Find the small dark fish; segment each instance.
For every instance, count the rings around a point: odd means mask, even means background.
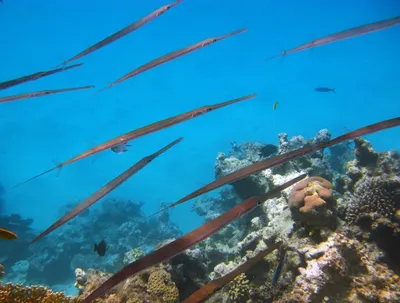
[[[318,88],[313,89],[318,92],[331,92],[335,93],[335,88],[331,89],[331,88],[322,87],[318,87]]]
[[[278,150],[277,146],[272,144],[268,144],[261,148],[259,155],[261,157],[268,157],[276,153]]]
[[[286,249],[283,244],[280,248],[279,253],[279,262],[274,272],[272,279],[272,285],[276,285],[282,272],[282,269],[285,263],[286,259]]]
[[[106,244],[105,240],[103,240],[98,244],[94,243],[94,251],[98,253],[99,256],[104,256],[107,249],[108,248]]]
[[[279,103],[280,102],[275,102],[273,106],[273,110],[276,110]]]
[[[123,143],[119,145],[115,146],[111,148],[112,151],[118,154],[120,153],[124,153],[124,152],[128,151],[128,147],[129,147],[131,146],[127,144],[127,142]]]

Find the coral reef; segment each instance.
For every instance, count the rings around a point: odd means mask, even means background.
[[[0,282],[0,302],[5,303],[26,303],[30,302],[35,303],[77,303],[80,301],[76,298],[65,296],[65,294],[61,292],[54,292],[47,288],[40,286],[29,286],[29,287],[18,284],[14,284],[10,283],[2,284]]]
[[[320,177],[311,177],[282,192],[281,196],[265,201],[261,207],[262,213],[253,213],[251,218],[241,218],[244,232],[239,242],[235,246],[230,239],[233,233],[220,231],[218,240],[211,238],[198,245],[205,253],[210,246],[221,253],[206,254],[208,265],[214,269],[208,276],[212,280],[222,277],[244,263],[246,258],[262,250],[271,238],[278,237],[286,242],[286,257],[282,265],[281,276],[275,285],[271,284],[274,271],[279,261],[275,253],[270,256],[250,273],[246,274],[249,279],[247,296],[234,298],[229,294],[236,285],[232,284],[211,297],[206,302],[309,302],[356,302],[360,303],[379,302],[400,302],[400,259],[398,253],[400,249],[400,189],[400,158],[397,152],[376,153],[368,141],[359,138],[352,142],[341,144],[324,153],[320,152],[261,172],[246,181],[253,184],[248,193],[243,196],[243,188],[239,189],[237,184],[231,184],[240,198],[256,194],[281,183],[299,173],[307,172]],[[246,144],[244,150],[238,144],[230,156],[218,155],[215,172],[224,174],[254,161],[261,144]],[[233,203],[232,199],[224,200],[222,193],[219,198],[204,198],[195,202],[195,210],[205,218],[212,217],[226,207]],[[319,132],[316,138],[306,141],[301,137],[295,137],[289,140],[286,134],[281,133],[278,154],[330,138],[329,133],[325,130]],[[255,152],[248,152],[252,147]]]
[[[345,232],[338,232],[331,235],[326,242],[315,245],[305,245],[300,242],[291,242],[303,255],[307,263],[298,269],[300,273],[295,279],[292,289],[284,294],[279,302],[321,302],[325,299],[325,302],[398,302],[400,298],[400,280],[398,275],[385,264],[383,255],[375,244],[367,244],[348,237]]]
[[[162,266],[155,266],[129,278],[116,287],[109,293],[105,295],[103,299],[96,300],[96,303],[134,303],[138,302],[165,303],[174,303],[179,302],[179,292],[175,284],[171,279],[171,275],[162,268]],[[95,270],[89,268],[88,273],[88,280],[82,294],[78,298],[84,298],[107,279],[112,275],[110,274]]]
[[[219,178],[227,174],[266,158],[264,156],[263,150],[270,146],[259,142],[254,143],[246,142],[240,145],[233,145],[233,151],[228,155],[222,153],[218,153],[215,165],[215,177]],[[275,174],[284,175],[291,171],[305,172],[311,175],[317,175],[332,181],[333,175],[329,163],[324,158],[323,151],[318,151],[310,155],[302,157],[298,159],[273,168],[269,174]],[[274,185],[265,173],[260,172],[231,184],[240,198],[245,199],[251,196],[262,194],[269,190]],[[314,144],[330,140],[331,134],[325,129],[319,131],[315,137],[309,140],[305,140],[302,136],[296,136],[290,139],[286,133],[279,134],[279,145],[277,149],[277,154],[282,154],[309,144]],[[266,153],[270,156],[274,153]]]
[[[153,249],[155,245],[166,238],[179,237],[182,233],[174,223],[162,221],[155,219],[149,221],[139,208],[144,204],[132,201],[108,199],[102,202],[98,209],[85,211],[78,220],[73,220],[58,231],[54,232],[35,244],[28,247],[29,242],[35,235],[30,228],[31,220],[24,220],[17,216],[9,216],[5,222],[12,222],[14,230],[16,225],[21,226],[15,230],[22,240],[5,245],[0,243],[2,255],[6,260],[1,262],[8,268],[5,279],[10,282],[17,283],[23,283],[27,282],[37,284],[41,284],[53,287],[58,284],[72,284],[74,279],[73,271],[77,268],[94,268],[109,272],[117,271],[124,266],[125,253],[139,247],[145,252]],[[93,250],[93,242],[97,242],[105,238],[109,249],[104,257],[98,256]],[[60,215],[65,213],[74,205],[70,204],[60,210]]]
[[[222,189],[217,197],[199,197],[192,206],[194,211],[208,221],[224,213],[245,198],[262,193],[302,173],[308,173],[309,177],[261,204],[254,212],[237,220],[206,240],[167,261],[145,270],[119,284],[95,303],[175,303],[183,300],[210,280],[221,278],[263,251],[275,240],[283,241],[282,251],[275,250],[247,272],[241,274],[205,301],[223,303],[333,302],[342,303],[400,302],[400,155],[396,152],[377,153],[368,141],[359,138],[351,142],[342,144],[261,172],[232,184],[232,188]],[[59,282],[75,269],[76,286],[80,291],[78,298],[69,298],[57,293],[60,301],[40,301],[45,302],[78,302],[105,281],[115,271],[180,236],[180,231],[171,223],[167,212],[149,222],[141,212],[141,202],[106,200],[99,210],[85,212],[80,220],[73,221],[60,232],[46,238],[31,250],[42,252],[33,256],[27,248],[19,260],[15,260],[7,249],[4,265],[7,269],[7,279],[24,281],[42,277],[41,283]],[[215,165],[216,178],[277,153],[281,154],[302,146],[330,140],[330,132],[322,130],[313,138],[307,141],[299,135],[289,139],[287,134],[279,134],[279,146],[257,142],[253,143],[233,144],[230,155],[219,153]],[[106,239],[109,249],[104,258],[92,253],[93,240]],[[0,294],[9,300],[11,293],[6,287],[16,287],[19,296],[27,295],[20,289],[25,287],[9,284],[0,284]],[[30,221],[13,217],[6,219],[22,223],[21,232],[31,236]],[[93,230],[106,230],[107,234],[92,234]],[[278,279],[273,279],[278,267],[280,275]],[[44,293],[33,287],[34,292]]]

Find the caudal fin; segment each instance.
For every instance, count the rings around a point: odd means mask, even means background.
[[[58,166],[54,167],[42,173],[28,179],[12,187],[13,188],[15,188],[26,183],[35,179],[52,171],[58,168]]]
[[[335,94],[337,94],[335,92],[336,88],[333,88],[331,91]]]

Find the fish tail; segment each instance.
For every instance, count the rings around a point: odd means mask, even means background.
[[[152,214],[147,217],[148,219],[167,210],[171,207],[171,206],[172,205],[168,206],[164,208],[163,208],[156,212]]]
[[[336,88],[333,88],[332,91],[335,95],[336,94],[335,91]]]
[[[93,251],[97,251],[97,244],[95,242],[94,246]]]
[[[12,187],[13,188],[15,188],[26,183],[35,179],[52,171],[58,168],[60,166],[55,166],[57,167],[54,167],[42,173],[28,179]]]

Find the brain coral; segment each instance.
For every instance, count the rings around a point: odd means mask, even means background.
[[[310,177],[296,184],[293,188],[290,194],[288,203],[294,220],[315,227],[330,226],[332,222],[334,222],[335,217],[334,212],[335,206],[332,194],[332,184],[327,180],[321,177],[315,176],[317,177]]]
[[[148,288],[149,292],[157,296],[161,296],[163,298],[164,302],[171,303],[179,302],[179,292],[174,282],[171,281],[171,275],[164,270],[157,270],[150,274],[148,281]]]

